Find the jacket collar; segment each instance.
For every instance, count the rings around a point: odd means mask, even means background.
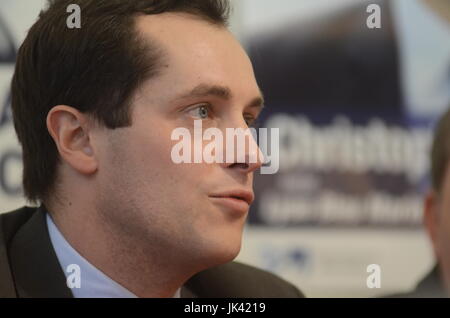
[[[66,279],[58,260],[50,240],[49,235],[45,221],[45,209],[42,204],[33,215],[19,230],[13,239],[9,249],[10,260],[13,277],[18,297],[23,298],[69,298],[73,297],[71,292],[66,283]]]

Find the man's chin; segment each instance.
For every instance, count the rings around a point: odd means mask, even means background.
[[[210,267],[214,266],[217,266],[225,264],[230,262],[234,260],[238,255],[241,249],[241,244],[239,240],[239,243],[234,244],[230,244],[223,246],[218,247],[216,251],[213,251],[211,256],[211,262],[214,264]]]
[[[221,244],[211,244],[207,247],[204,248],[200,255],[198,253],[196,259],[191,258],[191,261],[196,262],[193,265],[197,267],[199,271],[218,266],[228,263],[234,260],[238,255],[240,251],[241,247],[240,240],[238,244],[225,244],[222,241]]]

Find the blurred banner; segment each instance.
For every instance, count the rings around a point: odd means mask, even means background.
[[[274,175],[255,175],[256,201],[252,207],[242,259],[251,260],[296,282],[309,296],[375,296],[412,288],[433,263],[432,253],[422,227],[423,199],[429,188],[429,156],[433,125],[450,104],[450,23],[429,2],[420,0],[370,1],[248,1],[239,4],[243,23],[239,34],[245,44],[254,65],[256,77],[265,96],[266,106],[260,126],[280,128],[280,170]],[[366,286],[367,268],[371,264],[379,264],[383,274],[382,289],[371,289]],[[367,21],[374,18],[369,6],[377,8],[380,28],[369,28]]]
[[[254,65],[256,77],[265,97],[266,107],[259,126],[280,128],[280,169],[276,175],[255,174],[256,200],[250,213],[240,259],[275,272],[298,285],[308,296],[342,297],[351,296],[361,297],[379,295],[411,288],[433,263],[431,251],[421,226],[423,197],[429,186],[428,160],[433,124],[450,103],[450,25],[423,0],[367,1],[345,0],[235,0],[231,27],[247,49]],[[0,198],[2,212],[22,206],[20,149],[13,128],[10,109],[10,83],[17,48],[45,2],[41,0],[1,0],[0,7]],[[382,271],[382,288],[374,290],[366,286],[368,264],[380,264]],[[376,4],[380,9],[381,28],[371,29],[367,25],[369,4]]]
[[[450,86],[439,85],[438,78],[450,75],[450,63],[447,69],[438,70],[441,64],[435,60],[443,51],[447,53],[442,62],[449,62],[449,26],[421,0],[359,2],[314,18],[281,20],[278,26],[263,30],[247,37],[246,41],[255,69],[257,79],[265,96],[267,107],[263,120],[263,126],[280,128],[280,171],[274,175],[258,175],[255,182],[258,200],[250,219],[253,224],[275,226],[313,226],[416,227],[421,225],[423,195],[428,188],[429,149],[431,137],[431,125],[448,105]],[[365,23],[371,13],[365,12],[369,2],[378,4],[381,10],[381,29],[369,29]],[[437,69],[436,74],[428,76],[430,69]]]

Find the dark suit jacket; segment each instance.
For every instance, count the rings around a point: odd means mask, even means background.
[[[441,279],[438,265],[436,265],[418,284],[414,290],[408,293],[397,294],[393,295],[387,296],[387,298],[448,298],[448,297]]]
[[[37,297],[68,298],[73,296],[66,284],[66,279],[51,243],[45,219],[45,211],[42,206],[38,208],[24,207],[8,213],[0,215],[0,297],[21,298]],[[181,296],[186,298],[207,297],[217,298],[250,297],[260,298],[265,297],[303,297],[303,295],[296,287],[272,274],[237,262],[232,262],[199,273],[193,276],[181,289]]]

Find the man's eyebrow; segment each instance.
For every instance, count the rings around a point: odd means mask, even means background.
[[[220,98],[224,100],[230,100],[233,96],[230,88],[225,86],[217,85],[199,84],[187,93],[183,94],[176,98],[176,100],[184,99],[189,98],[195,98],[211,96],[215,96]],[[261,90],[260,92],[260,96],[254,98],[246,107],[252,108],[253,107],[257,107],[262,109],[264,106],[264,100]]]
[[[254,98],[247,106],[249,108],[254,108],[252,107],[260,108],[260,110],[264,109],[264,98],[262,93],[260,90],[260,96]]]

